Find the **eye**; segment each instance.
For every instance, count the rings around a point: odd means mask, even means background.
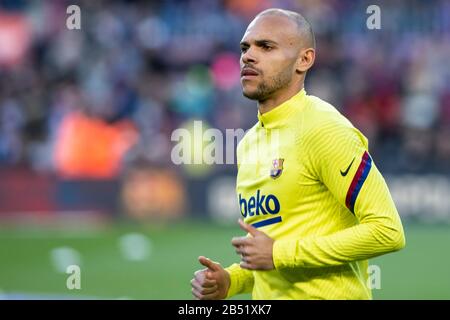
[[[241,53],[245,53],[248,49],[248,47],[246,46],[241,46],[240,50],[241,48]]]
[[[264,44],[261,46],[263,50],[268,51],[269,51],[273,48],[272,47],[266,44]]]

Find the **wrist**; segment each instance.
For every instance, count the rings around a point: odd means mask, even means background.
[[[273,245],[273,250],[272,254],[273,262],[275,269],[294,267],[299,264],[298,258],[296,253],[297,249],[297,241],[289,239],[285,239],[281,240],[276,240]]]
[[[233,271],[232,267],[230,267],[225,269],[226,275],[226,283],[227,281],[226,287],[227,285],[225,299],[227,299],[237,294],[239,286],[238,285],[238,280],[236,276],[233,276]]]

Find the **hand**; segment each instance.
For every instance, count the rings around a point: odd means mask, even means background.
[[[241,255],[241,262],[240,264],[241,268],[252,270],[270,270],[274,269],[273,256],[273,246],[274,240],[261,231],[250,225],[245,224],[240,218],[238,222],[242,229],[250,234],[250,237],[234,237],[232,240],[232,244],[236,249],[237,254]]]
[[[219,264],[201,255],[198,259],[201,264],[207,268],[195,272],[194,277],[191,281],[192,293],[197,300],[217,300],[226,298],[230,284],[230,277],[228,272]]]

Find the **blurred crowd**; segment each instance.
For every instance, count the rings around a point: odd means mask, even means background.
[[[381,13],[381,30],[369,30],[366,25],[368,1],[257,0],[79,1],[0,1],[0,125],[0,167],[22,166],[72,177],[113,177],[119,175],[123,169],[144,164],[171,166],[172,131],[200,118],[208,125],[221,130],[236,128],[248,129],[256,120],[256,105],[242,96],[239,79],[239,42],[248,24],[257,12],[269,7],[280,7],[301,12],[312,24],[317,40],[317,61],[306,81],[306,91],[330,102],[344,114],[369,138],[371,151],[377,164],[386,172],[450,172],[450,1],[411,1],[379,2]],[[81,30],[66,29],[67,7],[77,3],[81,9]]]

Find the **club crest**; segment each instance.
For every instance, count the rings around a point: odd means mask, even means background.
[[[279,177],[282,173],[283,169],[283,165],[284,159],[274,159],[272,162],[272,167],[270,171],[270,174],[271,178],[275,179]]]

